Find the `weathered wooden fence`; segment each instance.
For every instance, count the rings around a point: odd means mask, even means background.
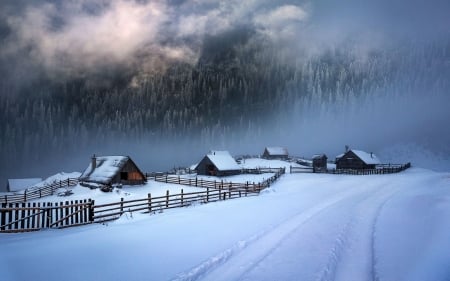
[[[0,206],[0,232],[19,232],[34,231],[46,228],[62,228],[92,223],[102,222],[114,220],[118,218],[126,212],[138,212],[151,213],[160,212],[166,209],[179,208],[199,204],[250,196],[254,196],[259,195],[260,191],[268,187],[282,175],[286,171],[283,169],[278,169],[275,175],[264,181],[256,184],[242,183],[231,183],[204,181],[197,179],[197,186],[202,187],[207,189],[197,192],[191,192],[185,193],[182,188],[181,193],[175,194],[169,194],[168,190],[164,196],[152,197],[150,192],[146,198],[139,199],[125,200],[123,198],[118,202],[95,205],[94,200],[67,201],[59,203],[2,203]],[[194,186],[194,180],[184,178],[164,176],[164,182],[184,184]]]
[[[383,164],[377,165],[377,169],[328,169],[320,173],[336,174],[357,175],[372,175],[391,174],[400,172],[405,170],[411,167],[411,163],[404,164]],[[313,173],[314,169],[312,168],[294,167],[290,166],[290,173]]]
[[[122,198],[120,202],[97,205],[93,206],[94,211],[93,222],[103,222],[117,219],[126,212],[132,213],[135,212],[151,213],[162,212],[163,210],[177,208],[185,207],[197,204],[204,204],[217,201],[258,195],[259,190],[252,191],[243,189],[235,190],[224,190],[208,188],[205,191],[184,193],[182,188],[181,193],[175,194],[169,194],[168,190],[164,196],[152,197],[151,193],[149,193],[147,198],[140,199],[126,200]]]
[[[215,181],[206,180],[197,177],[193,178],[188,178],[180,176],[165,174],[149,174],[148,179],[154,180],[158,182],[176,184],[206,188],[219,189],[226,189],[233,190],[237,189],[254,190],[261,190],[267,187],[272,183],[278,179],[281,175],[285,173],[285,168],[261,168],[259,169],[247,169],[245,170],[247,174],[251,173],[255,174],[268,173],[274,173],[276,174],[261,182],[257,183],[251,182],[241,183],[237,183],[229,182],[222,180],[213,180]]]
[[[39,203],[34,202],[20,203],[2,203],[0,210],[0,232],[21,232],[34,231],[46,228],[62,228],[87,224],[92,222],[93,214],[93,201],[88,199],[84,200],[67,201],[58,203]]]
[[[30,200],[37,199],[46,196],[52,195],[60,188],[70,187],[78,184],[78,179],[74,178],[69,178],[65,180],[61,180],[45,186],[37,188],[29,189],[24,190],[23,194],[16,193],[0,195],[0,203],[11,203],[26,202]]]

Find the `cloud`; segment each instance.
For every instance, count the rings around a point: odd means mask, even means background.
[[[70,77],[104,71],[105,68],[121,69],[121,71],[142,73],[163,70],[172,62],[184,62],[195,64],[200,56],[204,43],[217,35],[238,29],[253,30],[256,36],[279,46],[278,50],[289,50],[294,55],[302,54],[306,56],[323,52],[328,49],[339,47],[349,41],[356,42],[367,52],[396,38],[399,34],[408,33],[418,37],[429,35],[431,26],[438,30],[449,30],[450,22],[443,12],[448,5],[444,0],[436,0],[426,5],[418,0],[413,0],[408,6],[405,0],[396,0],[392,3],[386,0],[370,1],[349,0],[344,3],[328,0],[246,0],[200,0],[74,0],[70,1],[54,0],[39,0],[33,1],[5,0],[0,15],[0,25],[5,22],[10,32],[0,47],[0,57],[15,57],[41,68],[50,75]],[[389,35],[395,29],[396,35]],[[405,4],[408,8],[401,9]]]

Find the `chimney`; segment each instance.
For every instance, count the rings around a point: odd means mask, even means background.
[[[96,155],[94,154],[91,159],[91,162],[92,170],[95,170],[96,168]]]
[[[349,146],[347,145],[345,145],[345,153],[349,151]]]
[[[373,152],[370,152],[370,155],[372,159],[373,157]]]

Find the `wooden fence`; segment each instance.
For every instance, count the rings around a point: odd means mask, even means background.
[[[149,193],[147,198],[130,200],[124,200],[122,197],[120,202],[97,205],[93,206],[94,211],[93,222],[99,223],[100,222],[111,221],[117,219],[126,212],[133,213],[133,212],[154,213],[168,209],[185,207],[197,204],[204,204],[221,200],[225,200],[243,197],[258,195],[259,190],[252,191],[243,189],[235,190],[224,190],[208,188],[204,191],[184,193],[182,188],[181,193],[175,194],[169,194],[169,191],[166,191],[166,195],[162,196],[154,197]]]
[[[191,192],[185,193],[182,188],[181,193],[175,194],[169,194],[168,190],[164,196],[152,197],[150,192],[146,198],[139,199],[127,200],[122,199],[118,202],[96,205],[94,200],[67,201],[59,203],[2,203],[0,206],[0,232],[19,232],[34,231],[46,228],[62,228],[92,223],[96,223],[114,220],[118,218],[126,212],[138,212],[150,213],[161,212],[166,209],[179,208],[199,204],[250,196],[254,196],[259,195],[260,191],[270,186],[270,184],[278,179],[286,171],[283,169],[278,169],[275,175],[264,181],[256,184],[244,183],[229,183],[214,181],[204,181],[200,179],[189,179],[164,175],[160,180],[169,183],[176,183],[194,186],[195,181],[198,187],[202,187],[207,189],[197,192]]]
[[[33,189],[26,189],[23,194],[16,194],[18,193],[10,194],[0,195],[0,203],[14,203],[25,202],[31,200],[40,198],[46,196],[55,194],[56,190],[61,188],[70,187],[74,186],[78,184],[78,179],[74,178],[68,178],[68,179],[57,182],[37,188]]]
[[[406,164],[383,164],[377,165],[377,169],[328,169],[322,172],[317,172],[320,173],[336,174],[357,175],[372,175],[391,174],[400,172],[405,170],[411,167],[411,162]],[[290,167],[290,173],[311,173],[315,172],[313,168],[294,167]]]
[[[174,175],[162,174],[147,174],[149,179],[159,182],[199,187],[203,188],[222,189],[234,190],[239,189],[243,189],[249,191],[261,190],[265,188],[270,186],[270,184],[277,180],[281,175],[285,173],[285,168],[261,168],[259,169],[247,169],[243,170],[243,173],[252,174],[270,173],[274,173],[276,174],[269,178],[268,179],[258,183],[251,182],[241,183],[237,183],[229,182],[221,180],[213,180],[215,181],[206,180],[197,177],[193,178],[187,178],[179,176]]]
[[[22,203],[2,203],[0,210],[0,232],[21,232],[34,231],[46,228],[62,228],[87,224],[92,222],[93,216],[92,210],[93,202],[89,199],[83,200],[68,201],[57,203],[38,203],[34,202]]]

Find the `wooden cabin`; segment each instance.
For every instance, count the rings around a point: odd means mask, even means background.
[[[230,155],[228,151],[210,151],[199,163],[195,168],[198,175],[219,176],[227,176],[240,174],[241,168],[237,163],[234,158]]]
[[[267,159],[273,160],[274,159],[283,160],[287,160],[289,156],[288,154],[288,150],[286,148],[282,147],[266,147],[262,155],[262,158]]]
[[[327,170],[327,156],[324,154],[316,154],[318,155],[314,155],[312,159],[313,171],[316,172],[326,172]]]
[[[89,183],[111,186],[112,184],[133,185],[138,185],[146,183],[146,177],[129,156],[98,156],[93,155],[91,162],[87,168],[82,174],[79,179],[82,183],[89,186]]]
[[[336,169],[353,169],[357,170],[366,169],[375,169],[377,165],[382,164],[375,154],[362,151],[358,150],[349,150],[343,154],[336,157]]]

